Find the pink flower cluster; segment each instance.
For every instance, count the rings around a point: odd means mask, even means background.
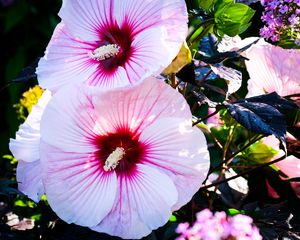
[[[277,42],[282,39],[294,40],[295,44],[299,45],[300,37],[300,0],[284,0],[280,1],[274,0],[261,0],[261,3],[264,8],[264,13],[263,11],[262,19],[265,25],[260,31],[261,36],[274,42]]]
[[[177,228],[176,232],[181,235],[175,239],[178,240],[240,240],[258,240],[262,239],[258,229],[253,223],[252,218],[248,216],[239,214],[232,217],[227,217],[225,212],[216,212],[214,215],[209,209],[205,209],[198,213],[197,214],[197,219],[193,226],[191,226],[187,223],[180,223]]]
[[[184,0],[85,0],[64,0],[59,15],[62,19],[55,30],[44,57],[40,60],[37,73],[40,86],[47,89],[26,120],[20,127],[15,138],[10,140],[10,150],[18,160],[17,179],[20,191],[37,202],[45,192],[49,204],[59,217],[66,222],[88,227],[96,231],[128,239],[142,238],[167,222],[172,212],[186,204],[200,187],[209,169],[209,155],[204,134],[197,128],[192,126],[192,115],[189,107],[183,96],[156,76],[169,65],[178,52],[185,39],[187,31],[187,12]]]

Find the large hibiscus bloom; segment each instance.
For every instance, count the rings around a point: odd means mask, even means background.
[[[157,79],[146,79],[141,84],[131,87],[104,92],[98,89],[74,85],[70,85],[57,92],[49,103],[43,115],[41,122],[41,157],[43,181],[49,204],[60,217],[67,222],[90,227],[96,231],[131,239],[141,238],[168,221],[171,212],[186,204],[199,188],[207,173],[209,166],[209,156],[204,135],[198,128],[191,126],[191,112],[184,98],[176,91],[169,86]]]
[[[29,115],[24,123],[20,127],[16,134],[16,139],[10,139],[9,147],[14,156],[18,161],[16,176],[18,184],[18,189],[25,194],[30,198],[37,202],[39,201],[41,197],[44,192],[44,188],[42,182],[40,171],[41,171],[40,160],[40,120],[46,106],[51,98],[51,94],[49,91],[45,91],[41,97],[38,102],[32,109]]]
[[[187,30],[187,12],[184,0],[85,0],[64,0],[59,15],[63,21],[56,28],[48,46],[44,57],[40,60],[37,72],[39,83],[43,88],[54,90],[70,82],[79,82],[83,81],[90,85],[99,86],[103,89],[121,87],[137,82],[153,74],[159,73],[170,64],[172,60],[177,54],[186,36]]]

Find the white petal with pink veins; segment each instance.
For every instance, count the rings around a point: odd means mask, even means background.
[[[68,26],[68,30],[73,36],[83,40],[90,41],[99,41],[99,35],[97,31],[106,23],[110,21],[109,18],[111,17],[110,13],[112,9],[112,5],[114,1],[110,0],[101,1],[97,0],[82,1],[80,0],[64,0],[61,8],[59,12],[59,15],[66,24]]]
[[[121,89],[122,91],[118,90],[106,92],[98,95],[96,94],[93,100],[96,110],[99,114],[98,118],[111,123],[112,127],[129,126],[131,130],[136,130],[140,131],[155,120],[159,118],[172,116],[175,117],[181,117],[187,119],[191,119],[192,116],[189,108],[183,96],[160,80],[152,77],[147,79],[146,79],[140,84],[135,86]]]
[[[275,91],[282,96],[290,95],[295,93],[299,93],[300,89],[300,71],[298,66],[300,65],[300,51],[296,49],[287,50],[277,46],[276,47],[261,40],[256,44],[252,45],[244,54],[250,60],[245,61],[250,77],[248,81],[248,97],[254,96]]]
[[[17,160],[22,160],[27,162],[31,162],[39,160],[39,153],[40,133],[38,132],[33,132],[29,125],[27,126],[23,124],[18,131],[16,137],[16,139],[10,139],[9,146],[9,148],[12,153]]]
[[[115,172],[107,173],[103,172],[98,159],[91,155],[69,152],[64,152],[43,142],[41,144],[41,158],[43,173],[43,181],[48,201],[50,205],[60,218],[69,223],[75,223],[84,226],[93,226],[100,222],[110,211],[113,205],[115,199],[117,187],[117,180]]]
[[[167,33],[164,27],[159,27],[147,29],[138,34],[132,43],[132,47],[134,48],[134,52],[126,64],[125,67],[130,78],[134,78],[133,79],[149,77],[151,73],[154,74],[158,74],[162,72],[166,65],[170,64],[173,59],[173,54],[171,54],[170,50],[164,40],[164,37]],[[162,58],[161,54],[163,51],[168,57]],[[151,70],[146,72],[145,69]],[[141,75],[142,72],[145,75]]]
[[[90,101],[89,97],[80,91],[84,91],[84,87],[80,89],[74,86],[68,86],[57,93],[49,103],[44,113],[41,123],[41,134],[43,141],[68,152],[89,153],[95,151],[95,147],[90,141],[95,138],[97,129],[97,123],[95,117],[93,106]]]
[[[104,71],[100,67],[91,74],[85,81],[88,85],[93,86],[101,87],[101,90],[116,88],[127,86],[131,83],[131,81],[129,77],[129,73],[121,66],[119,66],[114,72],[114,73],[109,74]]]
[[[171,215],[171,208],[177,201],[178,194],[173,182],[167,175],[151,167],[138,163],[136,171],[132,176],[118,178],[119,186],[117,192],[117,196],[112,211],[96,226],[92,228],[93,230],[119,236],[125,239],[138,239],[151,233],[152,230],[157,228],[166,223]],[[135,231],[128,231],[132,229]]]
[[[31,111],[25,122],[22,124],[16,134],[16,139],[10,139],[9,147],[14,156],[18,160],[18,164],[16,172],[16,176],[18,184],[18,189],[25,194],[34,201],[38,202],[44,192],[44,188],[42,182],[40,160],[40,123],[42,115],[46,106],[51,98],[51,94],[49,91],[45,91],[39,99],[37,104],[33,106]]]
[[[169,55],[165,56],[171,60],[176,56],[187,34],[187,11],[185,1],[179,0],[141,0],[137,1],[121,1],[114,5],[114,15],[120,27],[125,22],[134,29],[133,33],[135,34],[150,28],[163,27],[167,33],[162,36],[162,41],[167,42],[166,49]],[[154,37],[150,38],[155,41]]]
[[[57,26],[43,58],[39,62],[36,72],[38,76],[38,80],[41,87],[48,89],[56,90],[62,86],[71,82],[75,83],[78,82],[82,82],[88,80],[97,69],[98,64],[95,64],[88,55],[89,52],[93,50],[97,45],[94,43],[86,43],[70,35],[67,30],[65,24],[61,23],[57,25]]]
[[[25,162],[21,160],[19,160],[16,172],[16,177],[18,184],[18,189],[23,193],[33,200],[33,201],[38,202],[43,194],[44,194],[44,187],[42,181],[41,168],[40,161],[29,162]]]
[[[9,147],[11,152],[17,160],[23,160],[21,161],[31,162],[39,160],[39,154],[40,132],[40,123],[42,115],[46,106],[51,98],[51,94],[49,91],[45,91],[39,99],[37,104],[33,106],[31,111],[24,123],[20,125],[19,129],[16,134],[16,139],[10,139]]]
[[[178,118],[166,118],[159,120],[145,129],[140,136],[140,141],[147,145],[147,154],[145,158],[144,163],[148,165],[158,167],[170,177],[173,181],[180,194],[178,201],[172,210],[176,210],[190,200],[194,194],[201,186],[208,172],[210,163],[206,140],[203,133],[197,128],[191,126],[191,122]]]

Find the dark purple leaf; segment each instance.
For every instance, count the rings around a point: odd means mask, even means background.
[[[232,104],[226,103],[225,106],[228,110],[231,116],[238,122],[246,128],[254,132],[267,135],[274,135],[278,138],[283,140],[286,132],[286,123],[284,115],[278,110],[274,107],[268,104],[262,102],[246,101],[249,99],[245,99],[247,100],[237,102]]]
[[[274,92],[267,94],[253,97],[240,101],[237,102],[258,102],[267,104],[272,106],[281,112],[285,110],[299,110],[299,107],[293,102],[285,99],[279,96],[276,92]]]

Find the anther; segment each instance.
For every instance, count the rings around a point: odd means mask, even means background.
[[[105,162],[104,166],[103,167],[104,171],[108,171],[112,170],[116,168],[120,160],[124,157],[125,153],[125,152],[124,148],[120,147],[117,147],[108,157]]]
[[[120,47],[116,44],[106,44],[108,45],[104,45],[98,48],[93,51],[91,51],[88,53],[89,57],[93,59],[98,61],[102,60],[106,60],[107,59],[115,56],[119,53],[120,49]]]

